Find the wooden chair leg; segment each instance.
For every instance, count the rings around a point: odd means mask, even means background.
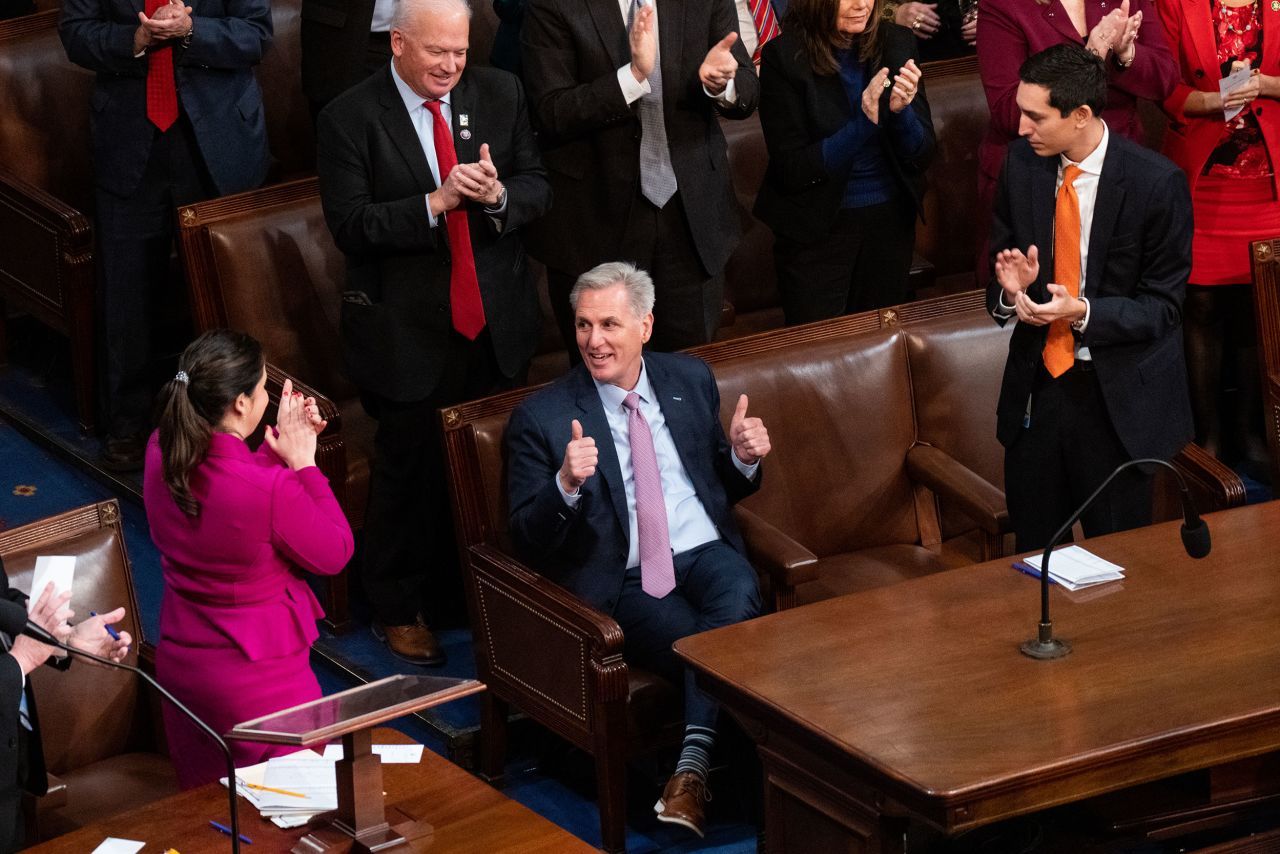
[[[323,589],[323,599],[322,606],[325,612],[325,625],[333,634],[345,634],[351,626],[349,603],[349,571],[344,568],[339,574],[325,578]]]
[[[509,706],[507,702],[498,697],[490,690],[483,695],[481,713],[480,748],[479,772],[481,777],[492,785],[499,787],[505,783],[505,768]]]
[[[600,814],[602,849],[609,854],[624,854],[626,845],[626,756],[625,745],[626,724],[620,703],[614,714],[606,713],[598,723],[595,750],[598,802]]]

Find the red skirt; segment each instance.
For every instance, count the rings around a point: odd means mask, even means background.
[[[1280,204],[1276,200],[1274,177],[1239,178],[1203,175],[1197,180],[1193,193],[1194,230],[1193,247],[1193,260],[1190,283],[1197,285],[1215,285],[1247,283],[1251,281],[1250,256],[1250,242],[1274,237],[1280,233]]]

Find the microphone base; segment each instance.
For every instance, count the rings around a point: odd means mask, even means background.
[[[1020,645],[1020,652],[1029,657],[1039,660],[1048,660],[1060,658],[1070,654],[1072,650],[1071,644],[1059,639],[1052,638],[1045,640],[1035,638],[1026,641]]]

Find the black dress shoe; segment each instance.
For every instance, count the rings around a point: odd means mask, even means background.
[[[114,472],[133,472],[143,469],[147,438],[147,434],[136,434],[128,437],[107,436],[98,462],[104,469]]]

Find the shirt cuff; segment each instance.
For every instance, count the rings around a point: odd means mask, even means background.
[[[1000,292],[996,306],[993,311],[996,316],[1004,318],[1012,317],[1016,312],[1015,308],[1007,305],[1004,299],[1004,292],[1002,288]]]
[[[733,107],[736,102],[736,88],[734,79],[730,79],[727,83],[725,89],[718,95],[714,95],[706,89],[705,84],[702,88],[704,93],[715,100],[722,106],[729,108]]]
[[[581,498],[581,491],[580,489],[574,494],[567,493],[564,489],[557,472],[553,477],[556,487],[566,505],[571,508],[576,508]]]
[[[426,209],[427,217],[431,228],[437,228],[439,217],[431,215],[431,207],[429,198],[429,194],[424,197],[424,202]]]
[[[648,80],[641,82],[636,81],[635,77],[631,72],[630,63],[618,68],[617,77],[622,94],[628,105],[632,104],[644,95],[648,94],[652,91]]]
[[[759,460],[749,465],[741,461],[735,452],[731,449],[730,454],[735,467],[743,476],[749,480],[754,480],[759,468],[760,464]]]
[[[1091,313],[1091,308],[1090,301],[1086,298],[1080,297],[1081,301],[1085,303],[1086,308],[1084,317],[1080,320],[1073,322],[1072,325],[1073,330],[1080,333],[1084,333],[1088,325]]]

